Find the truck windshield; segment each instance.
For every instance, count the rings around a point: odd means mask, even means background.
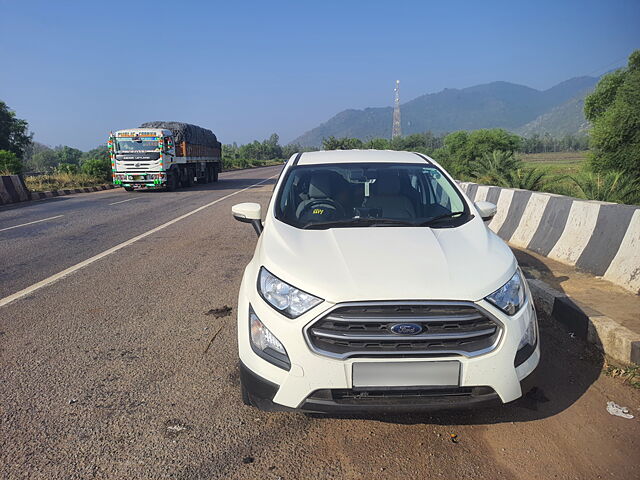
[[[142,138],[138,137],[120,137],[116,139],[116,151],[154,151],[159,148],[158,139],[157,137],[146,137]]]
[[[442,228],[459,226],[472,218],[469,208],[452,182],[435,165],[386,163],[314,165],[293,167],[284,180],[276,201],[275,212],[276,218],[295,227],[305,229],[316,229],[358,227],[397,226]]]

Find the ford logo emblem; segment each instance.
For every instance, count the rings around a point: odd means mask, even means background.
[[[390,327],[391,332],[395,334],[402,335],[415,335],[421,332],[422,328],[420,325],[412,323],[402,323],[400,324],[395,324]]]

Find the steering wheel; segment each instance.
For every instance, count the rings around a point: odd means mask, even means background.
[[[305,214],[307,214],[311,211],[313,215],[318,215],[318,218],[323,218],[325,211],[325,209],[329,209],[336,213],[337,218],[344,218],[346,215],[344,208],[337,202],[332,199],[328,198],[322,199],[314,199],[307,203],[304,207],[300,213],[299,218],[303,218]],[[318,209],[318,212],[314,211]]]

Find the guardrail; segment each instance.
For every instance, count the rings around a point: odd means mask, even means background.
[[[468,182],[460,182],[460,186],[471,201],[488,201],[497,205],[497,214],[488,224],[489,228],[510,244],[532,251],[608,280],[636,294],[640,293],[640,207],[595,201],[589,201],[548,193],[481,185]]]

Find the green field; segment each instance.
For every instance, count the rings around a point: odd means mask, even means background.
[[[528,154],[521,154],[520,157],[527,167],[532,167],[544,169],[549,175],[575,175],[580,173],[587,159],[588,151],[579,151],[575,152],[555,152]]]

